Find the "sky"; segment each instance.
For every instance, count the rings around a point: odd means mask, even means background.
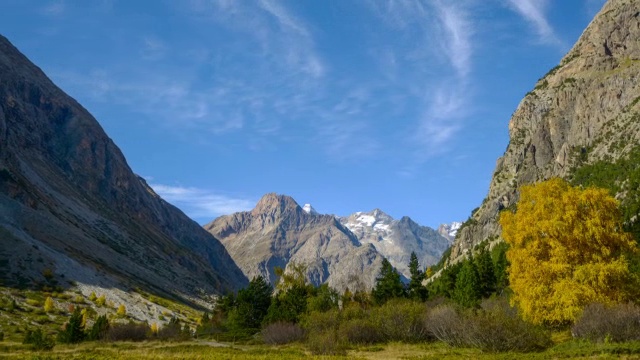
[[[464,221],[486,196],[494,166],[508,144],[508,121],[526,92],[568,52],[605,0],[148,0],[0,0],[0,32],[47,74],[60,87],[90,111],[123,152],[134,172],[145,178],[155,191],[202,225],[222,215],[251,209],[266,192],[290,195],[301,205],[310,202],[319,213],[342,215],[378,208],[396,218],[408,216],[422,225],[436,227],[443,222]]]

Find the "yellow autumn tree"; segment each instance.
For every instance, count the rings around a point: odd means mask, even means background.
[[[591,188],[583,189],[571,187],[566,181],[557,178],[520,188],[520,198],[515,211],[503,211],[500,217],[503,238],[511,246],[506,255],[511,264],[509,271],[510,286],[514,293],[511,301],[519,306],[524,318],[535,323],[564,324],[573,321],[587,304],[596,302],[609,305],[629,300],[638,288],[638,277],[629,270],[629,256],[637,252],[636,245],[631,235],[623,231],[617,200],[610,196],[605,189]]]
[[[55,309],[55,304],[52,298],[51,297],[47,297],[45,300],[44,305],[44,311],[48,313],[50,313],[54,311]]]
[[[126,315],[126,308],[124,304],[120,304],[117,310],[117,315],[121,317],[127,316]]]

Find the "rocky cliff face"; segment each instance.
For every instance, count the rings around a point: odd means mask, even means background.
[[[538,81],[533,90],[524,97],[509,122],[510,142],[503,156],[498,159],[487,197],[458,233],[451,255],[452,259],[457,259],[476,244],[486,239],[495,240],[499,238],[500,230],[497,221],[498,212],[516,202],[520,185],[547,179],[556,176],[568,178],[575,169],[598,160],[614,161],[623,157],[636,148],[640,142],[640,2],[636,0],[609,0],[559,65]]]
[[[388,259],[391,264],[408,279],[410,275],[409,268],[410,254],[415,251],[421,267],[425,268],[438,262],[442,255],[451,245],[452,241],[443,236],[435,230],[418,224],[408,217],[403,217],[398,221],[378,209],[368,212],[358,212],[346,217],[340,218],[340,222],[352,232],[362,244],[372,244],[381,255]]]
[[[248,278],[260,275],[274,283],[276,279],[274,272],[276,266],[284,268],[292,262],[307,265],[307,275],[310,281],[315,284],[327,283],[336,289],[343,290],[348,287],[352,290],[361,288],[370,289],[373,285],[381,264],[382,258],[371,244],[360,244],[357,238],[332,215],[320,215],[305,211],[291,197],[275,194],[267,194],[261,199],[253,210],[220,217],[205,226],[205,229],[221,241]]]
[[[0,238],[0,276],[6,285],[28,285],[42,281],[42,270],[51,269],[59,279],[90,284],[99,282],[125,289],[140,287],[157,293],[190,296],[215,293],[242,286],[248,281],[219,242],[176,208],[162,200],[142,179],[133,174],[120,150],[104,132],[95,119],[80,105],[57,87],[4,37],[0,36]]]

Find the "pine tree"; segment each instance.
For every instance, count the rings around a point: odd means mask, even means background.
[[[496,281],[496,291],[500,292],[510,285],[509,284],[508,277],[509,277],[508,270],[509,265],[506,254],[508,247],[507,243],[502,243],[497,246],[494,265]]]
[[[464,261],[464,262],[456,279],[455,286],[452,299],[462,306],[467,307],[474,307],[478,306],[481,298],[481,289],[478,271],[473,260],[469,259]]]
[[[82,324],[82,314],[80,309],[76,308],[70,317],[64,328],[58,335],[58,341],[62,343],[78,343],[84,340],[85,335],[84,332],[84,327]]]
[[[493,262],[490,253],[485,249],[487,248],[482,248],[479,252],[474,259],[474,262],[478,271],[480,288],[480,297],[488,297],[495,292],[496,288],[496,279]]]
[[[259,276],[251,280],[248,287],[239,291],[232,308],[228,314],[228,318],[229,326],[235,329],[246,329],[255,330],[259,329],[264,318],[267,314],[272,301],[271,297],[273,289],[269,283],[267,283],[263,277]]]
[[[408,294],[410,298],[423,301],[427,300],[428,293],[426,287],[422,283],[425,277],[425,273],[420,270],[417,255],[413,251],[411,254],[409,266],[411,277],[409,284]]]
[[[104,339],[109,328],[109,323],[106,315],[102,315],[97,318],[89,332],[88,336],[91,341],[100,340]]]
[[[380,272],[376,280],[375,288],[372,291],[372,297],[377,304],[383,304],[393,298],[405,297],[406,295],[405,289],[398,272],[393,267],[387,259],[383,258]]]

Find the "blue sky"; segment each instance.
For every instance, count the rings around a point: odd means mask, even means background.
[[[379,208],[397,218],[407,215],[422,224],[434,227],[445,222],[464,220],[486,195],[496,159],[503,154],[508,142],[507,121],[524,95],[567,52],[605,1],[601,0],[324,0],[174,0],[135,1],[115,0],[60,1],[0,0],[0,32],[93,114],[124,153],[133,171],[144,177],[164,197],[202,224],[220,215],[252,208],[263,194],[273,192],[291,195],[301,204],[309,202],[320,212],[342,215]]]

